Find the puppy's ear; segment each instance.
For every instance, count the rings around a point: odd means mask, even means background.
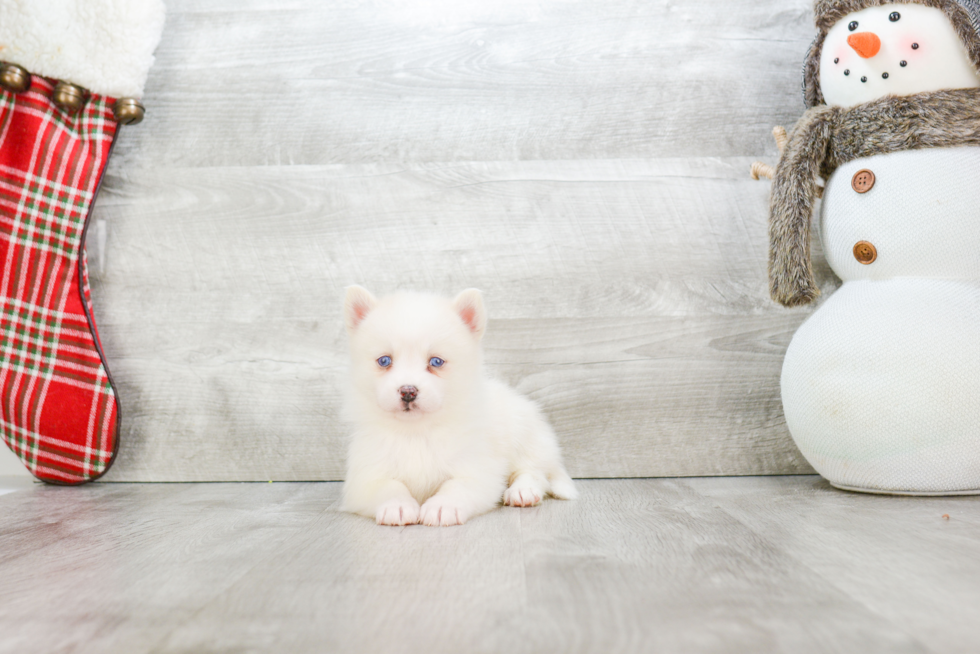
[[[481,339],[485,331],[487,318],[482,295],[478,289],[467,289],[460,293],[453,302],[453,308],[477,339]]]
[[[344,308],[345,322],[348,333],[353,333],[368,314],[377,305],[377,299],[366,289],[360,286],[354,285],[347,288],[344,303]]]

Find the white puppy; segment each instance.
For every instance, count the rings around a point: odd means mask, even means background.
[[[578,494],[562,463],[554,433],[536,405],[503,384],[484,376],[480,343],[487,322],[482,296],[476,289],[464,291],[454,300],[414,293],[401,293],[379,300],[361,286],[347,288],[344,309],[352,356],[352,393],[349,416],[356,428],[350,445],[344,493],[344,510],[375,518],[379,525],[458,525],[497,506],[500,501],[512,506],[533,506],[548,493],[560,499],[573,499]]]

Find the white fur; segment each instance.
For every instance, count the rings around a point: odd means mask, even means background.
[[[897,3],[871,7],[849,14],[840,20],[830,29],[824,42],[820,64],[820,85],[827,105],[849,107],[890,95],[901,96],[938,90],[980,87],[980,79],[970,60],[965,46],[942,11],[925,5]],[[877,35],[881,44],[879,52],[870,58],[864,58],[848,44],[848,36],[868,32]],[[894,12],[900,13],[900,20],[893,22],[888,18]],[[853,20],[859,23],[853,33],[848,27]],[[907,61],[907,66],[901,67],[901,61]],[[913,42],[920,46],[912,50]]]
[[[73,83],[96,93],[113,97],[141,97],[148,72],[154,60],[153,53],[160,39],[164,23],[165,9],[162,0],[8,0],[0,3],[0,61],[15,63],[32,73]]]
[[[343,509],[374,518],[381,525],[415,524],[451,526],[488,511],[502,502],[514,506],[532,506],[548,495],[569,500],[578,495],[563,465],[555,434],[536,405],[502,383],[487,378],[483,371],[480,341],[486,327],[486,313],[480,293],[473,289],[463,292],[454,300],[414,293],[401,293],[378,300],[362,287],[349,287],[343,308],[352,354],[352,381],[349,417],[356,427],[349,447]],[[417,400],[403,403],[400,388],[416,387]],[[391,357],[391,366],[383,369],[377,362],[381,356]],[[440,369],[428,365],[433,356],[446,361]]]

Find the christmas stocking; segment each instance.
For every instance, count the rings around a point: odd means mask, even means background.
[[[36,478],[56,484],[78,484],[101,477],[113,462],[119,446],[119,406],[100,343],[90,301],[84,244],[86,227],[119,127],[141,121],[144,109],[138,101],[162,30],[164,10],[161,0],[0,0],[0,231],[0,434]]]

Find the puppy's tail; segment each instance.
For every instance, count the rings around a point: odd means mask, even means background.
[[[550,484],[550,494],[557,499],[569,500],[573,500],[577,498],[579,494],[572,480],[564,469],[560,465],[548,473],[548,480]]]

